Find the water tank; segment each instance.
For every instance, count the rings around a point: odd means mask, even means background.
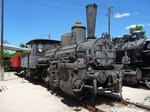
[[[73,41],[73,37],[71,33],[66,33],[62,35],[61,38],[61,42],[62,46],[65,46],[70,45],[74,43]]]
[[[72,27],[71,30],[72,28],[72,36],[73,34],[74,43],[81,42],[85,41],[86,39],[86,27],[81,24],[80,22],[76,22]]]

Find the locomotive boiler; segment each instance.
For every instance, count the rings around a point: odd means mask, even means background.
[[[136,31],[129,35],[124,35],[123,37],[119,38],[115,38],[113,41],[116,47],[116,63],[120,64],[124,64],[123,72],[124,80],[128,82],[137,83],[142,81],[143,83],[144,81],[148,88],[150,88],[150,68],[150,40],[144,36],[144,32],[140,31]]]
[[[59,88],[66,93],[72,95],[72,96],[81,97],[88,95],[96,96],[98,92],[98,88],[100,90],[106,91],[117,92],[115,93],[121,92],[121,78],[120,74],[121,74],[120,70],[114,67],[113,64],[116,54],[114,46],[107,38],[108,36],[107,34],[103,34],[102,37],[97,39],[95,36],[96,15],[97,9],[97,5],[95,4],[91,4],[86,6],[87,18],[87,32],[88,36],[86,39],[86,28],[80,23],[78,22],[71,28],[73,32],[62,35],[61,40],[61,46],[46,52],[44,58],[39,58],[39,63],[44,64],[49,64],[49,67],[47,69],[47,74],[46,81],[49,86],[54,89],[55,88]],[[49,60],[47,61],[44,60]]]

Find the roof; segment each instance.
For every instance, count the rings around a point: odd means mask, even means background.
[[[57,40],[44,39],[33,39],[35,40],[31,40],[25,44],[29,45],[34,42],[36,43],[37,42],[47,42],[51,44],[59,44],[61,42]]]
[[[4,44],[3,43],[3,48],[7,50],[11,50],[15,51],[20,50],[18,51],[30,52],[30,49],[26,48],[24,48],[12,45]],[[1,49],[1,45],[0,43],[0,47]]]

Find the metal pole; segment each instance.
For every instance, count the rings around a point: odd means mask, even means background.
[[[2,7],[1,11],[2,9],[1,16],[1,67],[5,66],[4,65],[3,52],[3,33],[4,19],[4,0],[2,0],[2,6],[0,7]]]
[[[3,33],[4,29],[3,31],[4,27],[4,0],[0,1],[2,2],[1,5],[1,80],[4,80],[4,72],[3,74],[4,68],[4,63],[3,50]]]
[[[50,34],[48,34],[48,38],[50,39]]]
[[[108,15],[107,13],[108,19],[108,30],[109,40],[110,38],[110,16],[112,12],[112,10],[113,6],[112,8],[109,4],[108,6],[108,10],[107,8],[108,12]]]
[[[50,39],[50,34],[46,34],[44,35],[39,35],[42,36],[48,36],[48,39]]]
[[[108,33],[110,36],[110,11],[108,6]]]

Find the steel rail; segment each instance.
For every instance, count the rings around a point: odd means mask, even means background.
[[[144,109],[150,111],[150,106],[144,105],[140,103],[128,101],[123,99],[122,98],[109,95],[106,95],[109,97],[115,100],[124,105],[126,105],[130,104],[136,106],[136,107]]]
[[[125,105],[131,104],[132,105],[136,106],[136,107],[144,109],[150,111],[150,106],[148,106],[138,103],[128,101],[124,100],[122,100],[119,102]]]
[[[90,105],[80,101],[79,103],[83,106],[82,107],[86,108],[86,109],[90,111],[88,112],[106,112],[104,111],[103,110],[96,107],[92,105]]]

